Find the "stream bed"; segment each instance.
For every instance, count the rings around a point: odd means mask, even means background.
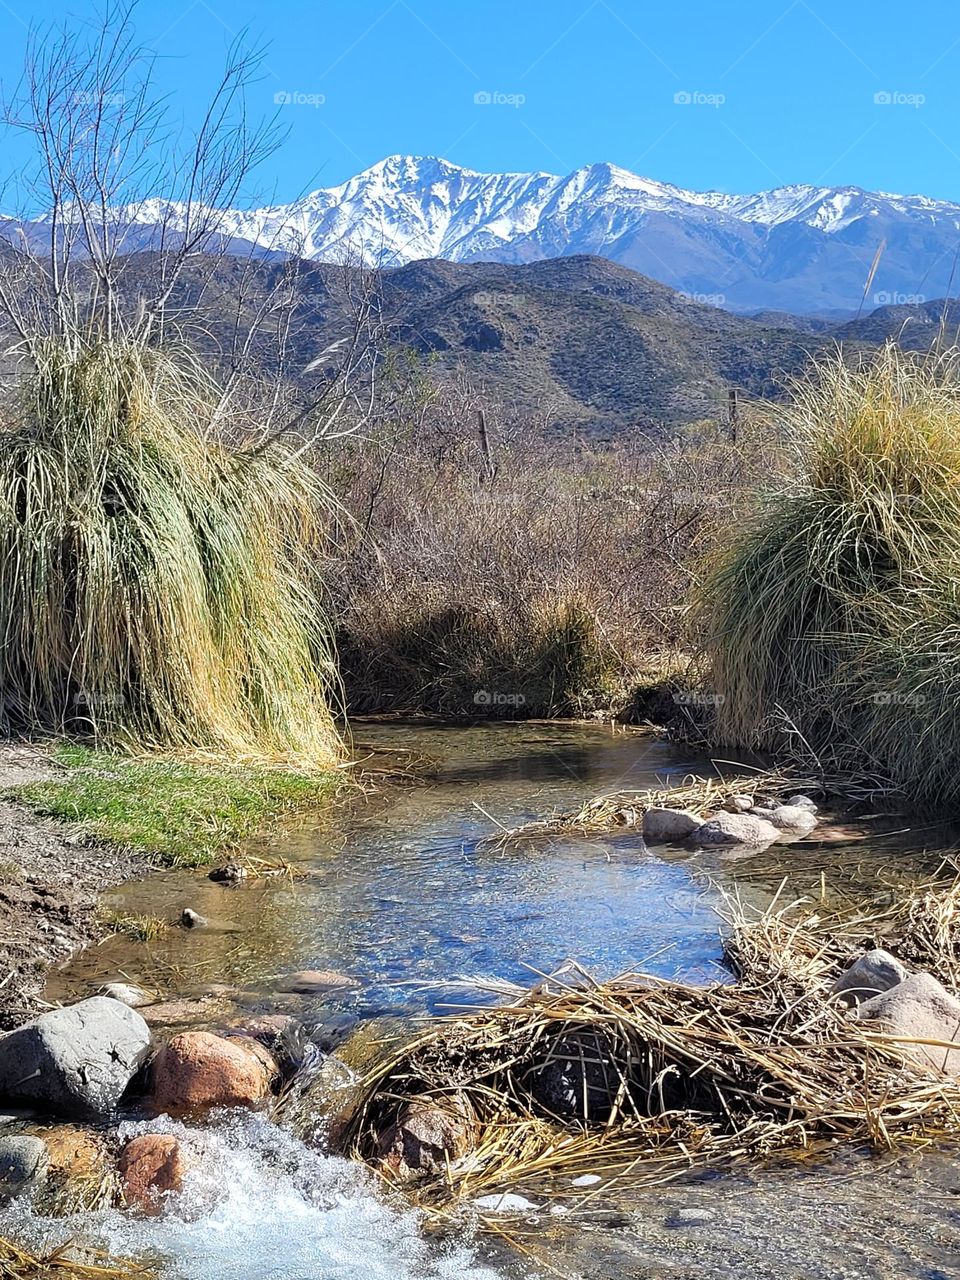
[[[503,827],[571,808],[608,790],[671,786],[711,766],[656,736],[613,727],[499,724],[462,728],[363,724],[355,729],[357,758],[428,766],[410,782],[391,782],[303,827],[264,838],[255,852],[287,861],[298,873],[225,886],[192,871],[166,872],[128,883],[107,898],[116,913],[177,919],[187,906],[211,920],[210,929],[172,929],[148,942],[117,934],[50,977],[48,997],[61,1002],[92,994],[107,980],[135,981],[169,999],[227,987],[243,1009],[294,1011],[332,1044],[368,1019],[408,1020],[498,998],[490,987],[502,980],[527,985],[571,959],[601,978],[636,969],[701,984],[730,979],[721,961],[723,893],[762,908],[778,892],[830,895],[853,901],[886,892],[890,864],[929,872],[953,833],[837,830],[751,858],[670,846],[648,851],[631,831],[505,847],[485,839]],[[170,1128],[203,1152],[196,1170],[162,1216],[148,1221],[114,1210],[43,1222],[21,1207],[0,1213],[0,1232],[36,1245],[74,1237],[96,1241],[114,1252],[159,1256],[165,1276],[195,1280],[344,1280],[561,1275],[569,1277],[737,1277],[941,1280],[960,1275],[960,1165],[949,1151],[881,1158],[851,1151],[834,1160],[692,1179],[625,1202],[603,1185],[586,1208],[564,1219],[540,1205],[510,1229],[525,1242],[526,1253],[464,1228],[440,1243],[426,1236],[414,1211],[383,1202],[365,1171],[305,1146],[260,1115],[232,1115],[198,1130],[172,1122],[126,1122],[125,1133]],[[299,970],[335,970],[357,984],[333,1000],[279,992],[284,976]]]

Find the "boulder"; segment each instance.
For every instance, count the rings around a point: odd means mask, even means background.
[[[817,825],[817,817],[808,808],[800,806],[781,805],[770,808],[754,808],[753,814],[770,823],[779,830],[802,835],[809,834]]]
[[[151,1051],[151,1033],[140,1013],[120,1002],[104,996],[95,996],[70,1006],[49,1011],[33,1022],[0,1039],[0,1096],[25,1101],[56,1114],[83,1119],[106,1118],[113,1111],[130,1082]]]
[[[452,1163],[466,1155],[475,1147],[480,1135],[479,1123],[470,1103],[462,1093],[417,1099],[404,1105],[395,1123],[383,1130],[378,1137],[376,1157],[394,1176],[405,1177],[420,1173],[442,1173]]]
[[[778,838],[779,832],[777,828],[767,821],[753,813],[736,813],[720,812],[697,828],[690,837],[693,842],[705,845],[744,845],[754,847],[766,846]]]
[[[151,1215],[159,1213],[162,1206],[161,1195],[182,1190],[184,1176],[190,1167],[190,1161],[178,1139],[169,1134],[142,1134],[128,1141],[121,1154],[118,1165],[125,1204]]]
[[[277,990],[284,993],[318,995],[329,994],[354,989],[360,985],[355,979],[335,971],[325,970],[304,970],[282,977],[277,985]]]
[[[142,988],[132,984],[120,982],[112,982],[104,985],[101,989],[101,994],[133,1008],[143,1007],[154,1003],[155,997]]]
[[[547,1058],[530,1073],[525,1082],[532,1096],[542,1109],[552,1116],[565,1121],[602,1121],[606,1119],[622,1085],[621,1076],[615,1065],[613,1047],[601,1029],[586,1029],[579,1032],[558,1036],[552,1045]]]
[[[861,1004],[874,996],[891,989],[909,977],[909,971],[887,951],[877,948],[862,955],[838,978],[831,990],[831,995],[844,997],[844,1003],[854,1005]]]
[[[229,1039],[205,1031],[186,1031],[173,1036],[157,1055],[152,1068],[151,1097],[155,1111],[175,1114],[221,1106],[257,1107],[269,1097],[278,1070],[269,1052],[254,1040],[235,1038]]]
[[[924,1041],[937,1041],[941,1044],[903,1044],[899,1046],[904,1052],[916,1055],[925,1066],[954,1075],[960,1075],[960,1001],[943,987],[932,975],[922,972],[911,975],[897,985],[859,1005],[857,1015],[860,1022],[874,1022],[891,1036],[903,1037]],[[942,1042],[958,1044],[956,1049],[947,1048]]]
[[[45,1143],[37,1136],[0,1137],[0,1205],[6,1204],[12,1199],[24,1193],[29,1193],[45,1181],[48,1172],[49,1158]]]
[[[752,796],[745,794],[738,794],[729,797],[723,804],[722,807],[726,812],[737,813],[749,812],[754,806],[755,802]]]
[[[642,833],[644,840],[650,843],[659,843],[684,840],[701,824],[701,818],[685,810],[653,807],[645,811],[642,822]]]

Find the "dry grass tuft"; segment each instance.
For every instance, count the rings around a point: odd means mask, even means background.
[[[21,1248],[8,1239],[0,1238],[0,1280],[38,1280],[42,1277],[63,1277],[67,1280],[153,1280],[157,1275],[156,1268],[132,1259],[116,1258],[99,1252],[79,1251],[69,1243],[41,1256],[33,1254]]]
[[[920,357],[889,346],[864,364],[848,365],[839,357],[822,366],[817,377],[799,387],[784,420],[797,457],[790,477],[751,508],[738,510],[736,525],[721,542],[699,600],[699,625],[709,664],[704,678],[714,701],[713,742],[776,751],[826,772],[859,779],[864,791],[951,813],[960,799],[960,717],[956,716],[960,679],[960,351]]]
[[[112,746],[191,751],[316,768],[337,761],[341,750],[330,712],[336,681],[320,603],[310,585],[310,557],[322,548],[330,506],[326,489],[297,452],[283,445],[231,448],[221,442],[217,418],[219,390],[197,357],[153,351],[133,341],[73,338],[37,342],[19,413],[0,433],[0,732],[73,733]]]

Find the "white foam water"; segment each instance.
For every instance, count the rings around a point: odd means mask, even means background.
[[[181,1192],[166,1196],[162,1214],[150,1219],[119,1209],[47,1220],[16,1204],[0,1215],[0,1232],[30,1247],[45,1251],[69,1239],[125,1256],[156,1255],[161,1261],[161,1275],[180,1280],[364,1280],[499,1280],[498,1273],[481,1264],[468,1244],[439,1248],[425,1242],[415,1212],[393,1209],[380,1198],[368,1173],[349,1162],[312,1151],[261,1116],[233,1116],[208,1128],[193,1129],[168,1119],[120,1127],[123,1138],[142,1132],[169,1132],[177,1135],[197,1158]]]

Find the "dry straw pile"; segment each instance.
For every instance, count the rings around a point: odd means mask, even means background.
[[[821,919],[808,903],[773,909],[753,918],[732,902],[727,954],[737,982],[701,988],[634,974],[601,984],[580,971],[514,994],[510,1002],[432,1024],[418,1039],[393,1050],[364,1079],[350,1129],[356,1155],[375,1162],[382,1136],[411,1103],[430,1098],[473,1118],[478,1139],[468,1154],[422,1176],[415,1189],[423,1204],[439,1208],[458,1200],[511,1190],[569,1200],[597,1193],[574,1190],[570,1183],[582,1174],[602,1174],[604,1194],[656,1184],[694,1170],[788,1154],[808,1155],[840,1142],[864,1143],[878,1150],[960,1136],[960,1080],[924,1068],[905,1045],[852,1018],[826,995],[866,932],[880,937],[948,984],[957,982],[960,950],[960,882],[954,871],[867,920]]]

